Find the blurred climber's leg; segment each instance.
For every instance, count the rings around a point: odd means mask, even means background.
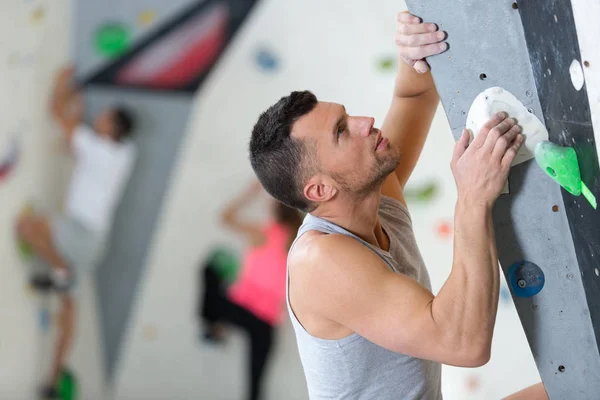
[[[52,366],[51,382],[56,385],[62,371],[66,366],[67,357],[72,346],[75,331],[76,309],[76,305],[74,297],[70,294],[66,293],[66,294],[61,295],[61,313],[59,323],[59,330],[55,355]]]
[[[58,398],[57,388],[62,374],[66,367],[66,362],[74,340],[76,313],[76,306],[74,297],[68,293],[61,294],[60,303],[61,310],[58,325],[58,336],[56,344],[55,353],[52,362],[51,374],[46,385],[42,390],[42,396],[47,399]]]
[[[23,215],[19,217],[16,228],[18,237],[32,247],[33,251],[41,257],[52,269],[50,276],[39,276],[35,278],[33,283],[39,288],[44,289],[54,284],[63,289],[67,287],[71,278],[68,263],[56,247],[53,238],[49,220],[46,216],[37,214]]]
[[[218,342],[223,340],[224,333],[224,329],[222,324],[224,311],[223,306],[224,301],[223,294],[222,282],[218,275],[210,265],[205,265],[203,273],[203,285],[204,289],[201,304],[201,316],[204,326],[204,339],[214,342]]]

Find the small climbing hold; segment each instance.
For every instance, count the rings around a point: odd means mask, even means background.
[[[26,294],[28,298],[32,298],[35,296],[36,292],[36,290],[31,283],[28,283],[24,285],[24,291]]]
[[[570,77],[574,88],[578,91],[582,90],[585,80],[583,70],[578,60],[573,60],[569,68]]]
[[[439,190],[437,183],[432,181],[419,187],[407,187],[404,192],[404,195],[407,201],[429,202],[438,194]]]
[[[206,265],[209,265],[219,277],[220,280],[228,284],[233,283],[236,279],[239,272],[240,265],[240,261],[234,250],[224,246],[218,246],[213,249],[207,258]]]
[[[44,307],[39,310],[39,322],[41,330],[45,332],[49,329],[50,325],[50,314],[48,309]]]
[[[451,237],[453,233],[452,223],[445,221],[441,221],[437,223],[437,228],[436,230],[439,237],[443,239],[447,239]]]
[[[138,19],[138,24],[142,26],[147,26],[151,24],[156,20],[157,14],[154,10],[148,9],[143,11],[138,15],[137,21]]]
[[[474,375],[468,376],[465,382],[465,386],[466,390],[470,393],[476,392],[481,386],[481,380],[478,376]]]
[[[38,23],[42,21],[44,19],[45,15],[45,9],[41,6],[39,6],[35,8],[31,14],[30,18],[32,23]]]
[[[516,296],[525,298],[535,296],[543,289],[545,281],[545,277],[541,268],[532,262],[523,260],[516,263],[510,266],[507,272],[507,281],[512,289],[512,293]]]
[[[79,397],[79,386],[77,378],[75,374],[71,371],[67,369],[63,369],[59,377],[59,381],[57,385],[57,389],[58,395],[61,400],[77,400]]]
[[[567,191],[573,195],[577,196],[582,195],[586,198],[593,208],[596,209],[597,205],[596,199],[594,195],[581,179],[577,154],[573,148],[560,146],[549,141],[543,141],[538,143],[535,149],[535,158],[537,163],[547,174]]]
[[[8,66],[15,66],[18,64],[20,57],[18,52],[14,51],[10,53],[7,58],[7,62]]]
[[[500,297],[503,303],[508,304],[506,303],[510,303],[511,296],[508,287],[503,283],[502,282],[500,289]]]
[[[129,31],[125,25],[120,23],[116,23],[107,23],[98,28],[95,35],[95,45],[98,52],[104,56],[109,57],[116,57],[121,55],[128,50],[131,44],[131,40]]]
[[[387,57],[383,57],[378,60],[378,66],[381,71],[395,71],[397,64],[396,58],[392,56],[385,56]]]
[[[268,72],[273,72],[277,70],[279,66],[279,61],[276,56],[273,52],[265,48],[261,48],[256,51],[255,57],[255,61],[258,67],[262,70]]]

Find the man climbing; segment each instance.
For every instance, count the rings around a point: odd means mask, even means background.
[[[319,101],[310,91],[295,92],[283,98],[261,115],[253,130],[250,145],[250,159],[254,170],[266,190],[279,201],[309,213],[290,252],[288,262],[288,308],[295,331],[311,399],[441,399],[441,363],[466,367],[480,366],[488,362],[499,296],[499,274],[492,216],[492,207],[508,176],[511,162],[523,141],[517,122],[500,112],[489,121],[470,144],[467,130],[456,144],[451,165],[458,191],[455,215],[454,254],[452,272],[436,297],[432,294],[429,277],[415,240],[410,217],[402,191],[420,155],[439,101],[439,97],[425,58],[446,51],[445,33],[407,13],[399,13],[396,37],[401,62],[391,106],[381,130],[375,128],[373,118],[348,115],[343,105]],[[510,399],[548,399],[542,384],[538,384],[515,395]]]
[[[55,387],[65,363],[73,338],[75,323],[75,289],[80,281],[91,274],[100,261],[105,249],[114,214],[132,172],[136,156],[136,149],[129,137],[133,129],[134,122],[130,113],[122,107],[111,108],[99,115],[92,126],[83,124],[83,110],[82,97],[73,84],[73,69],[67,68],[58,73],[51,99],[51,112],[64,132],[65,138],[75,160],[75,164],[67,194],[64,214],[45,215],[33,213],[20,215],[16,225],[17,237],[32,249],[50,267],[47,273],[33,277],[32,285],[39,290],[53,290],[60,294],[62,307],[59,323],[59,336],[50,379],[43,391],[46,398],[56,397]]]

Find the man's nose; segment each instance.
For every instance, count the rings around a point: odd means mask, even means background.
[[[375,119],[372,117],[352,117],[352,123],[354,130],[362,136],[366,137],[370,135],[375,122]]]

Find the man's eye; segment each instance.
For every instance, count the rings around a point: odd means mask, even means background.
[[[339,126],[341,127],[338,127],[337,133],[338,137],[342,135],[345,131],[345,127],[343,126]]]

